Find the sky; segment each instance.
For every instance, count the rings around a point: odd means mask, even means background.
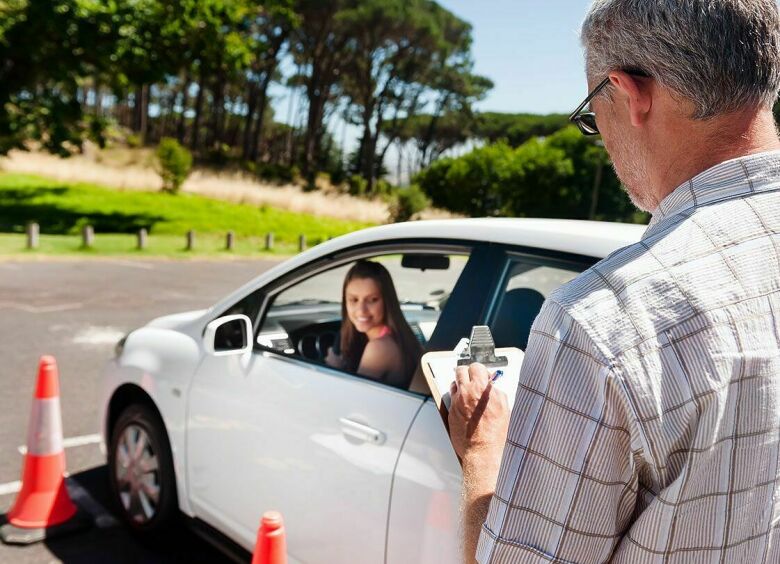
[[[579,28],[590,4],[590,0],[438,0],[440,4],[473,26],[473,55],[476,73],[489,77],[495,86],[477,107],[484,111],[547,113],[568,113],[587,95],[582,52],[579,41]]]

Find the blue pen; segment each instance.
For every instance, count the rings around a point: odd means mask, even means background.
[[[492,382],[494,382],[503,375],[503,371],[501,370],[497,370],[492,376],[490,380]]]

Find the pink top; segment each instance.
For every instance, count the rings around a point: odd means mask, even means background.
[[[381,338],[391,334],[392,332],[391,328],[387,325],[383,325],[382,329],[379,334],[376,338]]]

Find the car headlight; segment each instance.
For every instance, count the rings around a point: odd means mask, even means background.
[[[122,354],[126,340],[129,335],[129,333],[124,336],[116,343],[114,351],[115,355],[115,358],[118,359]]]

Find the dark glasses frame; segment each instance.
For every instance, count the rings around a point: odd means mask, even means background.
[[[598,135],[600,133],[597,126],[595,113],[591,111],[583,111],[589,103],[606,85],[610,83],[610,78],[607,77],[595,87],[569,117],[569,121],[575,123],[582,134],[588,136]]]
[[[583,111],[592,99],[604,88],[610,83],[610,78],[607,77],[595,87],[569,117],[569,121],[575,123],[582,134],[587,136],[591,136],[600,134],[596,121],[595,113],[591,111]],[[636,77],[649,78],[652,76],[643,70],[636,68],[625,69],[625,72]]]

